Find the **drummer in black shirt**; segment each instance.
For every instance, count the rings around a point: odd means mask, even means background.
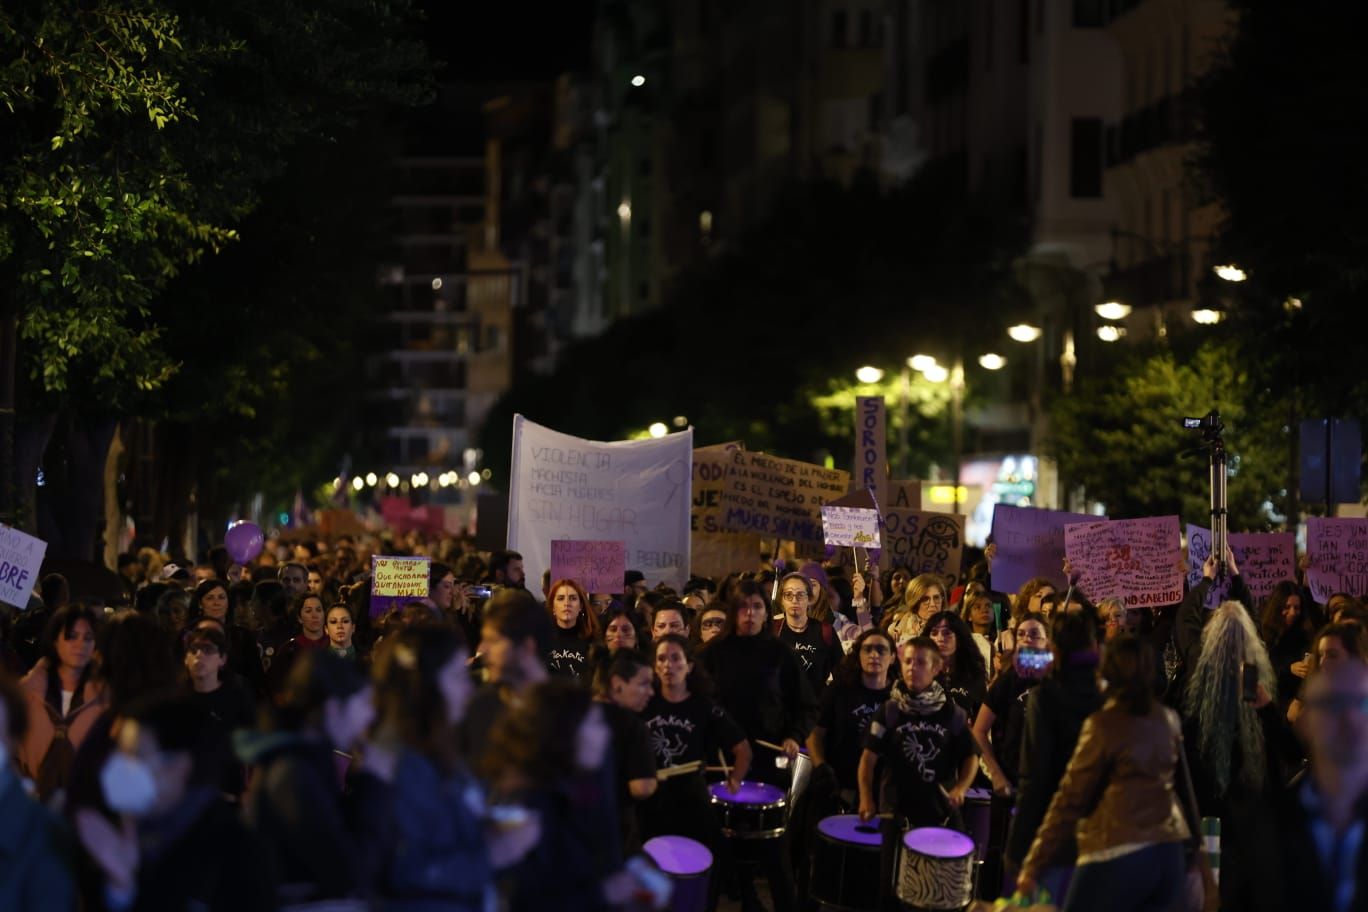
[[[814,694],[821,694],[825,689],[829,675],[842,658],[843,652],[831,624],[813,619],[809,614],[810,600],[809,579],[800,573],[789,573],[781,580],[779,589],[783,618],[774,622],[773,628],[779,640],[789,646],[799,658]]]
[[[748,774],[752,756],[749,741],[731,716],[707,695],[708,684],[692,660],[686,638],[666,633],[654,645],[654,668],[660,692],[652,697],[641,714],[659,770],[666,774],[655,794],[641,804],[642,837],[646,839],[661,835],[682,835],[696,840],[708,847],[716,860],[722,848],[721,831],[711,803],[703,770],[680,774],[669,773],[671,769],[697,763],[701,767],[719,763],[730,752],[728,787],[734,793]],[[709,891],[715,902],[719,877],[715,873]]]
[[[858,764],[869,722],[889,697],[889,673],[894,663],[894,644],[886,632],[877,628],[864,631],[855,641],[850,652],[834,671],[832,683],[822,694],[816,726],[807,739],[807,746],[815,768],[828,763],[832,768],[844,803],[853,807],[858,800]]]
[[[643,840],[638,821],[639,803],[651,797],[657,791],[656,765],[647,730],[639,715],[653,695],[653,677],[650,665],[641,655],[632,650],[623,650],[610,654],[600,650],[593,680],[596,701],[602,703],[606,720],[612,733],[612,777],[616,792],[623,851],[628,854],[638,851]]]

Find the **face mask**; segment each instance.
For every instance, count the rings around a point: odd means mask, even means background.
[[[106,763],[101,772],[101,784],[106,802],[112,810],[136,817],[144,816],[151,811],[156,799],[156,783],[145,762],[115,752]]]

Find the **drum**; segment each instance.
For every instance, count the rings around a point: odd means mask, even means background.
[[[990,843],[992,814],[991,810],[992,794],[990,789],[972,788],[967,791],[962,810],[962,815],[965,827],[976,845],[977,860],[981,862],[986,858]]]
[[[762,783],[743,781],[735,795],[729,791],[725,782],[714,783],[709,788],[711,802],[719,816],[722,834],[730,838],[754,840],[773,839],[782,836],[786,825],[787,803],[784,791],[777,787]]]
[[[661,870],[670,876],[674,887],[669,908],[671,912],[704,912],[708,903],[710,874],[713,861],[713,856],[706,846],[692,839],[680,836],[659,836],[646,841],[643,846],[643,850]]]
[[[975,851],[974,841],[967,835],[954,830],[929,827],[914,829],[904,835],[896,892],[897,899],[919,910],[957,910],[968,906],[973,899]]]
[[[857,815],[838,815],[825,818],[818,823],[810,880],[811,897],[824,907],[841,912],[876,912],[878,901],[882,838],[877,819],[863,824]]]

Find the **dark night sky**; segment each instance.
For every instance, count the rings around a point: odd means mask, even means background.
[[[568,69],[583,69],[588,64],[594,4],[591,0],[417,0],[430,20],[428,40],[435,56],[447,63],[441,79],[462,82],[548,79]]]

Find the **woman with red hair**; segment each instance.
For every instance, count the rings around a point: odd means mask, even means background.
[[[573,579],[556,580],[550,588],[547,605],[555,625],[555,635],[547,661],[547,668],[552,674],[580,680],[588,673],[587,662],[589,650],[598,635],[598,624],[584,589]]]

